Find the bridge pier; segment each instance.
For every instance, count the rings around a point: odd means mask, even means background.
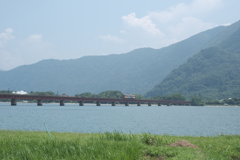
[[[125,102],[125,106],[129,106],[129,102]]]
[[[17,104],[17,103],[16,99],[11,99],[11,106],[16,106]]]
[[[37,106],[42,106],[42,100],[37,100]]]
[[[101,106],[101,102],[99,101],[97,101],[96,104],[97,106]]]
[[[159,104],[158,102],[158,106],[161,106],[160,102]]]
[[[137,106],[141,106],[141,103],[139,102],[138,101]]]
[[[116,105],[115,102],[112,102],[112,106],[115,106]]]
[[[151,104],[152,103],[148,102],[148,106],[151,106]]]
[[[83,101],[79,101],[79,106],[84,106],[84,102]]]
[[[60,100],[60,106],[64,106],[65,105],[64,100]]]

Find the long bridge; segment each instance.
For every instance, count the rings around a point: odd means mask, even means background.
[[[131,98],[120,98],[116,99],[110,98],[89,98],[83,97],[63,96],[49,96],[29,95],[9,94],[0,94],[0,99],[2,99],[11,100],[11,104],[12,106],[16,106],[17,104],[17,100],[36,100],[38,106],[42,106],[42,101],[46,101],[50,100],[54,101],[58,101],[60,102],[60,106],[64,106],[65,105],[65,101],[74,101],[79,103],[79,106],[84,106],[84,102],[87,102],[96,103],[97,106],[101,106],[101,102],[107,103],[111,103],[113,107],[114,105],[115,107],[116,103],[122,103],[126,105],[124,106],[129,106],[129,104],[137,104],[137,106],[141,106],[141,104],[148,104],[148,106],[151,106],[153,104],[157,104],[158,106],[165,105],[188,105],[191,103],[188,101],[181,101],[161,100],[150,100],[146,99],[142,100]]]

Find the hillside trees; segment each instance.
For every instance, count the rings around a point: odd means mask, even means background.
[[[86,92],[79,94],[74,95],[77,97],[91,97],[106,98],[122,98],[124,94],[120,91],[114,91],[108,90],[110,91],[104,91],[98,94],[93,94],[90,92]]]

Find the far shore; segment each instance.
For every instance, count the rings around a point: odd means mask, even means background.
[[[207,105],[203,106],[187,106],[190,107],[240,107],[240,106],[234,105]],[[60,104],[56,102],[44,103],[44,102],[41,104],[45,105],[43,104]],[[78,103],[65,103],[65,105],[78,105]],[[96,105],[96,103],[84,103],[84,107],[86,105]],[[23,104],[26,103],[35,103],[33,102],[16,102],[19,103]],[[116,106],[126,106],[123,104],[116,104]],[[112,106],[111,105],[110,103],[107,104],[103,103],[100,105],[108,105]],[[136,104],[129,104],[129,106],[136,106]],[[147,106],[147,104],[141,104],[141,106]],[[9,103],[9,104],[12,102],[0,102],[1,103]],[[152,104],[152,106],[157,106],[157,104]],[[177,106],[175,105],[170,105],[172,106],[167,106],[170,107]],[[158,107],[164,106],[166,106],[168,105],[162,105]],[[180,104],[179,106],[181,107]]]

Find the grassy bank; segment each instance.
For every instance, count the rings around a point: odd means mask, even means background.
[[[98,160],[134,160],[143,159],[147,160],[162,159],[180,159],[184,160],[189,159],[197,159],[201,160],[214,159],[218,160],[225,159],[240,159],[240,135],[223,135],[212,137],[201,137],[179,136],[140,134],[124,134],[116,132],[111,133],[97,134],[62,133],[51,132],[52,140],[46,132],[35,132],[13,131],[8,131],[0,130],[0,159],[8,160],[17,159],[39,160],[44,159],[50,160],[51,159],[65,159]]]

